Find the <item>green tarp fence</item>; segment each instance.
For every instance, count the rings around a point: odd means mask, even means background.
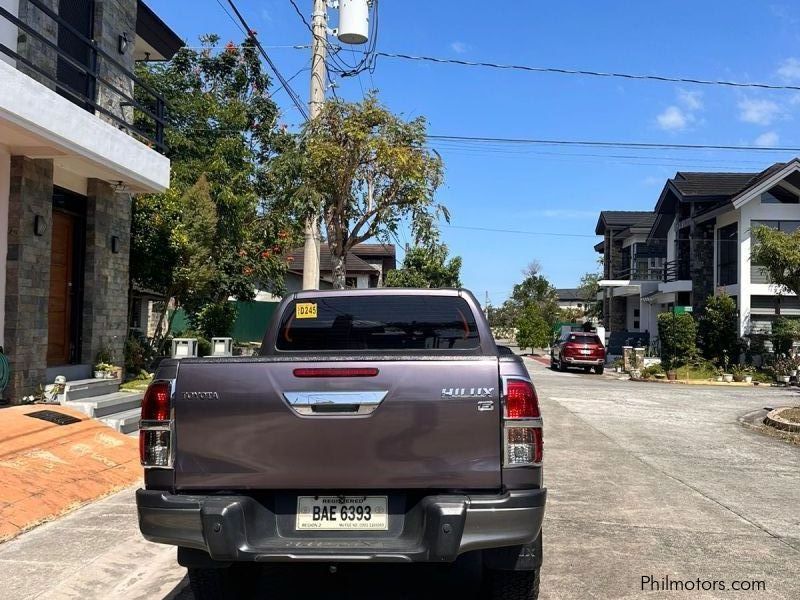
[[[267,327],[278,305],[277,302],[237,302],[235,304],[237,308],[237,316],[231,337],[238,342],[242,343],[249,342],[261,342]],[[172,322],[171,333],[175,334],[186,330],[190,325],[183,309],[178,309]]]

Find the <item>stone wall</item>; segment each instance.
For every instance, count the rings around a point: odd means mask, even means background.
[[[51,234],[50,227],[40,237],[34,234],[34,218],[39,214],[48,225],[52,222],[53,168],[52,160],[36,160],[14,155],[11,159],[10,197],[8,221],[8,247],[6,277],[5,328],[5,352],[11,364],[11,380],[6,394],[13,403],[25,395],[33,394],[45,380],[47,361]]]
[[[627,329],[627,297],[614,297],[610,299],[609,306],[609,317],[607,326],[611,332],[624,331]]]
[[[20,56],[28,60],[52,77],[56,75],[57,56],[55,50],[27,32],[19,31],[17,51]],[[19,0],[19,7],[18,18],[50,41],[57,44],[58,38],[58,26],[51,18],[26,0]],[[34,70],[26,66],[21,61],[17,65],[18,69],[49,88],[54,89],[54,85]],[[58,10],[59,0],[41,0],[47,6],[57,14]]]
[[[707,298],[715,292],[714,276],[714,221],[694,226],[690,233],[691,252],[690,257],[690,275],[692,282],[692,303],[695,317],[699,316],[705,306]]]
[[[134,67],[134,52],[137,9],[137,0],[95,0],[94,38],[100,48],[132,73]],[[133,108],[121,106],[128,101],[106,85],[97,84],[97,103],[105,109],[128,122],[133,124]],[[98,71],[101,78],[114,86],[129,97],[133,98],[133,81],[121,72],[119,68],[105,57],[98,56]],[[124,33],[129,41],[127,50],[123,55],[119,51],[119,39]],[[121,126],[101,113],[99,116],[116,127]]]
[[[107,182],[89,178],[86,211],[86,247],[84,289],[82,363],[94,364],[97,353],[101,350],[110,350],[115,364],[122,364],[124,345],[127,333],[127,314],[128,310],[131,203],[129,195],[124,193],[116,193]],[[117,253],[113,252],[112,237],[118,238]]]

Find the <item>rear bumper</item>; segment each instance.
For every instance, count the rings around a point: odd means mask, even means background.
[[[532,544],[539,535],[545,510],[546,489],[513,491],[500,495],[449,495],[427,496],[415,501],[405,514],[390,514],[390,531],[348,534],[315,532],[299,534],[289,525],[294,515],[282,513],[279,504],[242,495],[219,496],[177,495],[161,491],[139,489],[136,495],[140,529],[147,540],[205,551],[215,561],[227,562],[244,561],[267,562],[315,561],[356,562],[451,562],[467,551]]]
[[[605,359],[587,358],[578,358],[574,357],[564,356],[563,359],[564,363],[569,366],[600,366],[605,364]]]

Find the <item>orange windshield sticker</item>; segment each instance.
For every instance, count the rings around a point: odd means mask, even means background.
[[[298,319],[317,319],[317,303],[297,303],[295,317]]]

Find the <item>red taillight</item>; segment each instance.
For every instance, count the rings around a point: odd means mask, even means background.
[[[146,421],[165,421],[170,419],[170,398],[171,392],[170,385],[165,382],[155,382],[148,387],[142,402],[141,420]]]
[[[141,464],[146,467],[170,468],[172,464],[172,453],[171,386],[169,382],[158,381],[149,385],[142,402],[141,419],[139,437],[139,447]]]
[[[538,418],[540,414],[537,397],[533,385],[529,382],[522,380],[516,380],[512,379],[507,381],[506,390],[506,418],[513,419],[534,418]]]
[[[505,407],[504,424],[504,467],[527,467],[540,465],[543,458],[543,447],[542,424],[538,400],[534,386],[529,380],[513,379],[506,379],[504,401]]]
[[[336,378],[359,377],[373,377],[379,374],[378,368],[298,368],[293,371],[294,376],[300,378]]]

